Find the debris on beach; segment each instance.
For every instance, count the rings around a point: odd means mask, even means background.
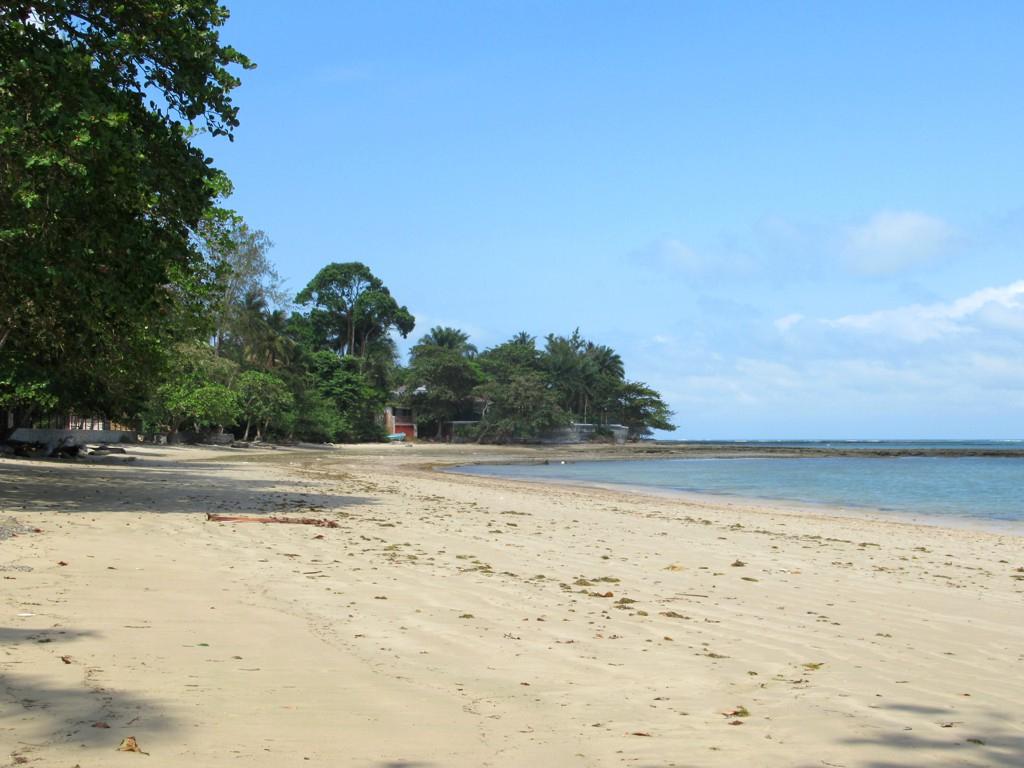
[[[721,714],[726,717],[743,718],[749,717],[750,714],[746,707],[742,705],[738,705],[738,706],[722,711]],[[732,724],[740,724],[734,722]]]
[[[244,522],[294,524],[309,525],[318,527],[333,528],[339,527],[338,523],[334,521],[324,519],[308,518],[290,518],[274,516],[265,517],[220,515],[211,513],[207,513],[206,520],[210,522]]]
[[[115,751],[132,752],[148,755],[150,753],[141,750],[135,737],[129,736],[122,739],[119,745]]]

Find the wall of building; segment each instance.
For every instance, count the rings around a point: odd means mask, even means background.
[[[72,437],[77,444],[100,443],[137,442],[138,436],[136,432],[117,430],[46,429],[40,428],[17,428],[11,435],[9,439],[18,442],[51,444],[63,438]]]

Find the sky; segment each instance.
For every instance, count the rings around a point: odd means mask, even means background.
[[[621,353],[629,377],[657,388],[676,412],[677,439],[1024,438],[1024,56],[1020,48],[1024,3],[777,2],[328,2],[228,0],[232,15],[221,36],[258,63],[235,93],[241,121],[234,143],[219,140],[205,147],[236,184],[229,204],[276,243],[271,256],[291,289],[298,291],[328,262],[362,260],[418,319],[405,347],[436,324],[462,328],[482,350],[524,329],[534,335],[580,333]]]

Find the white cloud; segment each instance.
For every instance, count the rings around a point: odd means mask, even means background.
[[[803,315],[798,313],[792,313],[776,319],[773,324],[780,333],[784,333],[790,330],[795,325],[805,318]]]
[[[913,305],[858,315],[848,315],[826,323],[833,327],[892,337],[900,340],[918,343],[990,329],[1017,331],[1024,329],[1024,279],[1005,286],[984,288],[951,302],[926,305]]]
[[[867,274],[881,274],[895,272],[932,259],[948,247],[955,238],[955,230],[943,220],[920,212],[910,211],[884,211],[877,213],[864,223],[846,230],[842,251],[848,265],[856,271]]]

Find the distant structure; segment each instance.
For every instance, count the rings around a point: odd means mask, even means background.
[[[415,439],[418,435],[412,409],[395,406],[386,406],[384,410],[384,429],[389,434],[404,434],[407,439]]]
[[[73,414],[56,414],[18,424],[11,413],[6,420],[10,441],[50,443],[56,440],[72,438],[77,444],[131,442],[138,441],[138,433],[132,426],[115,422],[104,416],[80,416]]]

